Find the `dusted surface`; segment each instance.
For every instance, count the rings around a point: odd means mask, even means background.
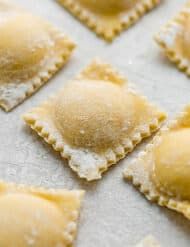
[[[167,111],[170,117],[175,117],[175,114],[182,110],[185,104],[190,103],[190,80],[169,63],[153,40],[152,37],[166,21],[174,15],[187,0],[166,0],[157,8],[144,17],[134,26],[120,35],[112,44],[108,44],[97,37],[75,19],[53,0],[32,0],[28,1],[22,0],[13,0],[33,12],[46,18],[62,30],[78,43],[78,47],[68,63],[58,74],[37,93],[10,113],[5,113],[0,109],[0,179],[10,181],[56,188],[83,189],[87,190],[81,215],[76,247],[116,247],[132,246],[148,234],[153,234],[163,246],[179,247],[188,247],[190,240],[190,222],[181,215],[166,209],[151,204],[130,185],[123,180],[122,175],[123,170],[132,157],[136,157],[137,152],[144,147],[141,145],[126,159],[109,170],[100,181],[89,184],[79,179],[53,150],[25,125],[20,116],[32,107],[36,106],[53,94],[82,69],[95,57],[100,57],[106,61],[111,63],[132,81],[140,92],[144,93],[148,98]]]

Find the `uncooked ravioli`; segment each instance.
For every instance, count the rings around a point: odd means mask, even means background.
[[[181,213],[186,217],[190,219],[190,179],[190,106],[187,106],[180,116],[155,136],[152,143],[148,145],[146,149],[132,163],[127,165],[124,175],[127,179],[132,180],[133,184],[138,187],[141,192],[147,197],[147,199],[158,203],[159,205],[167,207]]]
[[[68,246],[72,246],[77,232],[77,222],[79,215],[80,206],[84,191],[54,190],[30,187],[21,185],[11,184],[7,184],[3,182],[0,182],[0,232],[1,230],[0,239],[0,246],[13,246],[26,247],[31,246],[40,247],[44,246],[48,247],[57,246],[63,247]]]
[[[49,23],[18,8],[12,5],[2,1],[0,5],[0,31],[1,35],[0,44],[0,106],[6,111],[10,111],[12,109],[31,95],[44,84],[48,81],[57,70],[62,67],[69,58],[72,52],[74,45],[68,38]]]
[[[112,41],[119,33],[128,28],[140,19],[140,17],[160,3],[160,0],[119,0],[121,1],[113,0],[108,0],[110,1],[104,0],[56,0],[68,10],[82,22],[95,32],[99,36],[103,38],[108,41]]]
[[[37,108],[24,115],[25,121],[56,150],[60,152],[63,157],[69,160],[69,166],[81,177],[90,180],[100,179],[103,172],[107,170],[109,166],[116,163],[134,149],[134,147],[146,137],[149,136],[158,129],[165,118],[165,114],[156,107],[152,105],[143,97],[135,92],[130,88],[126,79],[119,75],[111,66],[100,61],[94,61],[82,71],[80,75],[67,84],[53,97]]]
[[[188,1],[185,6],[176,17],[168,22],[160,31],[155,37],[156,41],[163,50],[165,55],[169,58],[170,61],[176,64],[177,68],[184,72],[189,76],[190,76],[190,54],[189,50],[190,40],[190,4]]]

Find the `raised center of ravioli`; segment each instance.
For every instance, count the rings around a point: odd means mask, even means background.
[[[110,13],[110,14],[124,11],[127,9],[129,9],[134,6],[137,2],[139,0],[77,0],[81,3],[89,8],[93,9],[95,11],[99,12]]]
[[[131,130],[135,128],[135,124],[138,124],[139,115],[142,114],[137,112],[138,110],[139,104],[141,104],[135,95],[126,91],[127,90],[120,86],[110,82],[102,81],[95,81],[76,81],[68,84],[57,99],[53,110],[55,118],[55,122],[63,137],[66,142],[74,146],[84,148],[92,149],[97,151],[103,151],[108,148],[113,148],[119,144],[124,138],[129,137]]]
[[[177,131],[173,131],[169,133],[164,135],[160,144],[154,149],[155,164],[153,172],[153,179],[159,188],[167,193],[177,197],[180,197],[184,199],[190,199],[190,128],[185,128]]]
[[[24,14],[20,14],[22,15],[13,16],[9,18],[4,22],[0,26],[0,76],[0,83],[14,82],[26,80],[29,79],[35,75],[41,67],[41,63],[44,59],[51,43],[50,37],[40,19]]]
[[[40,247],[44,246],[48,247],[57,246],[63,246],[64,236],[64,231],[65,227],[63,221],[64,221],[63,216],[64,217],[58,207],[56,207],[54,203],[43,198],[27,194],[17,193],[11,194],[0,195],[0,246],[20,246],[24,247],[31,246]]]

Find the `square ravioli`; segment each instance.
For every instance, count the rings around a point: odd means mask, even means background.
[[[80,206],[84,191],[75,191],[59,190],[28,187],[23,185],[9,184],[0,181],[0,233],[1,231],[0,240],[0,246],[13,246],[26,247],[30,246],[41,247],[51,247],[55,246],[60,247],[73,246],[75,236],[77,229],[77,222],[79,215]]]
[[[139,18],[149,11],[154,7],[160,3],[160,0],[99,0],[56,0],[59,2],[68,10],[82,22],[95,32],[99,36],[103,38],[108,41],[112,41],[115,37],[125,29],[129,28],[132,25],[139,20]]]
[[[190,54],[189,50],[190,42],[190,2],[188,2],[179,14],[172,20],[167,23],[155,37],[155,40],[164,51],[165,54],[169,59],[172,62],[176,65],[178,69],[184,72],[189,76],[190,76]]]
[[[154,237],[150,235],[151,236],[148,236],[138,244],[134,247],[160,247],[159,243],[157,241]]]
[[[37,17],[6,1],[2,0],[0,3],[0,31],[1,35],[0,44],[0,105],[6,112],[11,110],[35,92],[51,78],[55,72],[57,72],[66,62],[69,58],[75,45],[69,38],[49,23],[39,17]]]
[[[124,173],[124,177],[132,181],[133,185],[138,187],[141,193],[143,193],[148,200],[155,202],[161,206],[164,206],[181,213],[190,220],[190,147],[190,106],[187,106],[184,111],[176,120],[171,122],[168,126],[164,127],[156,137],[154,138],[152,143],[148,145],[145,151],[140,153],[138,158],[129,164]]]
[[[53,146],[55,150],[60,152],[62,157],[69,160],[69,165],[81,178],[85,178],[90,181],[91,180],[100,179],[103,172],[107,170],[109,166],[116,163],[121,159],[125,157],[128,152],[132,151],[137,144],[144,138],[150,135],[158,129],[165,118],[165,113],[153,106],[144,98],[131,89],[126,79],[120,75],[109,65],[97,60],[95,60],[74,79],[68,83],[53,97],[37,108],[24,115],[24,121],[41,136],[48,143]]]

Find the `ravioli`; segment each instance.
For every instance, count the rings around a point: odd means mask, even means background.
[[[182,114],[167,127],[166,127],[154,138],[152,143],[147,146],[146,150],[139,155],[138,159],[129,164],[125,170],[124,175],[127,179],[132,180],[133,184],[138,187],[141,192],[146,196],[148,200],[157,202],[161,206],[165,206],[176,211],[181,213],[190,220],[190,147],[190,106],[187,106]]]
[[[148,236],[144,239],[138,244],[137,243],[136,247],[160,247],[159,243],[157,241],[154,237],[150,235],[151,236]]]
[[[56,0],[61,4],[82,22],[95,32],[99,36],[103,38],[108,41],[112,41],[119,33],[128,28],[136,22],[147,12],[160,3],[160,0],[116,0],[95,0],[97,1],[91,0]]]
[[[101,174],[108,169],[108,167],[125,157],[127,153],[132,151],[137,144],[144,138],[150,135],[158,129],[165,118],[165,113],[153,106],[143,97],[139,95],[130,88],[125,78],[124,78],[109,65],[95,59],[78,77],[65,85],[56,95],[40,106],[32,110],[24,115],[24,121],[39,134],[47,142],[56,150],[60,152],[62,157],[69,160],[69,166],[81,177],[90,181],[101,178]]]
[[[49,247],[55,246],[59,247],[73,246],[73,244],[77,229],[77,222],[81,202],[84,192],[82,191],[72,191],[47,189],[28,187],[23,185],[9,184],[0,181],[0,233],[0,246],[13,246],[26,247],[31,246],[40,247],[44,246]]]
[[[5,111],[9,111],[35,92],[52,77],[54,73],[64,65],[69,58],[75,45],[63,34],[47,22],[20,9],[4,1],[1,1],[0,6],[0,31],[1,35],[0,44],[0,105]]]
[[[159,46],[163,49],[164,53],[169,59],[172,62],[176,65],[178,69],[184,72],[189,76],[190,76],[190,54],[189,50],[190,40],[190,3],[188,2],[179,14],[172,20],[168,22],[155,37],[155,39]]]

